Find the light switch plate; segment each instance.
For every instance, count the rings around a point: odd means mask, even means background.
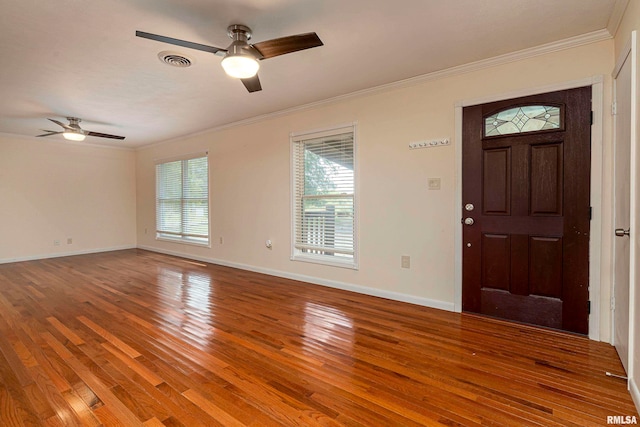
[[[401,268],[409,269],[410,267],[410,256],[408,256],[404,255],[406,256],[401,256]]]
[[[428,189],[431,190],[440,190],[441,188],[441,179],[439,178],[428,178]]]

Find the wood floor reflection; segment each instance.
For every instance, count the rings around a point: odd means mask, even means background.
[[[279,426],[423,426],[427,425],[604,426],[609,415],[637,415],[624,381],[605,376],[605,372],[624,373],[612,346],[575,336],[416,306],[224,267],[214,266],[140,250],[123,251],[0,265],[0,426]]]

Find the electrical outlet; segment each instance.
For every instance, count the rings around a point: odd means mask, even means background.
[[[223,237],[221,235],[219,238],[219,244],[223,245],[222,244],[224,243]]]
[[[67,238],[67,243],[68,245],[73,243],[73,239],[71,238]]]
[[[56,246],[60,246],[60,241],[56,239],[56,240],[53,241],[53,245]]]
[[[406,256],[401,256],[401,268],[409,269],[410,267],[410,256],[408,256],[404,255]]]
[[[431,190],[440,190],[441,188],[441,179],[439,178],[428,178],[428,189]]]

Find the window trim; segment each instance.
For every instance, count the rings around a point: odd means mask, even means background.
[[[358,151],[357,136],[357,122],[353,122],[331,127],[301,132],[290,132],[290,205],[291,243],[290,241],[291,253],[290,260],[350,269],[357,270],[359,269],[359,190]],[[330,257],[326,255],[303,253],[296,246],[296,176],[297,168],[295,157],[296,143],[308,139],[319,138],[327,136],[335,135],[348,132],[352,132],[353,145],[354,184],[353,199],[353,257],[349,259]]]
[[[194,246],[212,248],[211,227],[210,170],[210,163],[208,155],[208,150],[204,152],[191,153],[168,158],[154,159],[155,187],[155,240],[160,241],[176,243]],[[208,230],[207,241],[203,242],[183,237],[173,237],[166,235],[172,233],[160,232],[158,229],[157,214],[158,216],[158,190],[157,167],[159,165],[179,161],[186,161],[205,157],[207,160],[207,207],[208,211],[207,220]]]

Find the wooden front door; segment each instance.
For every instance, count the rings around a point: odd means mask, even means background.
[[[463,109],[463,310],[501,318],[584,334],[588,334],[588,271],[590,208],[591,87],[586,87],[467,107]]]

